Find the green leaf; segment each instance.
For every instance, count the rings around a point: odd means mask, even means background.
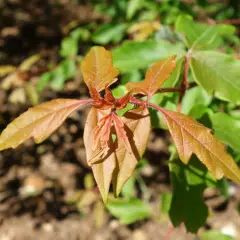
[[[127,11],[127,18],[128,20],[132,19],[132,18],[141,6],[142,4],[142,0],[130,0],[128,4]]]
[[[239,142],[240,136],[240,120],[238,120],[231,116],[226,114],[227,113],[216,113],[210,117],[212,122],[212,126],[214,131],[214,135],[220,140],[231,147],[235,150],[239,152],[240,152],[240,140]]]
[[[209,230],[211,231],[205,231],[201,233],[200,234],[200,240],[232,240],[234,239],[230,236],[224,234],[218,231],[214,230]]]
[[[125,31],[127,27],[128,26],[124,23],[105,23],[107,24],[100,25],[100,26],[94,33],[92,37],[92,41],[98,44],[105,45],[111,42],[116,43],[120,41],[121,41],[124,36]]]
[[[52,72],[47,72],[43,74],[42,74],[37,84],[37,86],[36,86],[38,91],[41,92],[42,92],[45,87],[50,81],[52,77]]]
[[[65,38],[61,43],[61,48],[60,53],[62,57],[69,57],[76,56],[78,51],[78,43],[76,39],[72,38]]]
[[[183,56],[176,59],[176,69],[172,72],[171,76],[168,79],[168,80],[164,82],[164,84],[160,87],[162,88],[175,87],[177,84],[180,78],[182,71],[184,60],[185,59]]]
[[[210,174],[205,166],[200,162],[196,156],[193,156],[190,161],[191,161],[188,165],[184,165],[184,171],[187,183],[190,185],[200,185],[202,184],[206,186],[207,187],[215,187],[217,186],[217,182],[215,178]]]
[[[64,77],[67,79],[74,77],[76,74],[77,69],[76,68],[76,64],[75,60],[71,59],[68,59],[64,60],[61,64],[62,70],[63,68]]]
[[[65,80],[66,80],[64,75],[64,71],[62,67],[59,67],[52,72],[51,87],[55,90],[61,90],[63,88]]]
[[[159,41],[149,40],[142,42],[136,42],[126,41],[121,45],[117,47],[112,50],[114,64],[122,73],[131,72],[139,69],[146,68],[151,64],[161,59],[163,59],[173,55],[180,55],[184,54],[184,48],[182,44],[178,43],[173,45],[165,41]]]
[[[106,206],[112,215],[119,219],[121,223],[126,224],[130,224],[136,222],[136,221],[145,219],[150,217],[151,215],[151,210],[149,205],[145,202],[135,198],[132,198],[128,200],[120,199],[116,199],[109,202]]]
[[[170,217],[172,222],[175,227],[179,226],[183,221],[188,231],[192,232],[196,232],[201,227],[205,225],[208,214],[208,209],[204,202],[203,197],[203,192],[206,186],[215,186],[216,184],[215,180],[212,177],[207,171],[204,165],[195,157],[193,157],[188,165],[184,165],[178,158],[176,159],[175,153],[173,153],[169,165],[171,178],[171,182],[173,187],[173,195],[171,205],[169,212]]]
[[[81,40],[84,41],[88,41],[91,35],[90,31],[88,29],[81,27],[78,28],[71,32],[71,38],[75,39],[77,41]]]
[[[234,103],[240,102],[240,70],[239,72],[240,66],[240,61],[232,57],[225,54],[211,51],[198,51],[192,53],[192,55],[190,63],[191,69],[193,73],[194,80],[206,90],[209,94],[213,94],[217,97],[223,100],[230,101]]]
[[[128,179],[123,188],[121,193],[122,193],[123,196],[127,198],[133,197],[134,193],[135,185],[135,179],[133,175],[132,177]]]
[[[162,213],[167,214],[168,214],[171,204],[172,198],[172,194],[168,192],[163,192],[160,197],[160,208]]]
[[[112,93],[115,98],[119,98],[122,97],[128,92],[125,86],[124,85],[120,85],[118,86],[112,90]]]
[[[127,84],[129,82],[138,82],[142,81],[143,77],[140,71],[139,70],[135,70],[137,71],[128,72],[124,74],[123,75],[121,79],[121,84]]]
[[[194,88],[187,90],[183,98],[182,103],[181,112],[192,117],[196,119],[201,117],[202,114],[199,115],[196,111],[200,110],[201,114],[205,112],[201,110],[203,105],[203,109],[209,105],[212,99],[212,97],[208,95],[208,93],[202,88],[198,86],[194,87]],[[194,110],[194,112],[191,111]],[[193,112],[192,113],[192,114],[189,113]],[[196,107],[195,109],[193,108]]]
[[[213,49],[224,43],[223,38],[229,36],[229,35],[234,36],[235,31],[235,27],[229,25],[221,24],[213,26],[205,24],[201,24],[193,21],[192,17],[188,15],[180,15],[177,19],[175,25],[175,31],[183,35],[183,40],[188,48],[195,49],[209,49]]]
[[[197,23],[194,22],[191,16],[187,15],[180,15],[177,19],[175,23],[175,31],[181,34],[183,34],[184,38],[183,40],[189,49],[197,39],[203,34],[207,27],[201,24]],[[211,36],[210,37],[211,39]]]

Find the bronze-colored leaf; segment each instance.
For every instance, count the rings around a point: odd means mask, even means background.
[[[112,175],[115,168],[116,164],[115,154],[111,153],[102,155],[101,152],[102,151],[101,146],[100,139],[94,152],[94,132],[97,126],[99,121],[109,113],[109,110],[101,111],[93,107],[89,112],[85,126],[84,133],[84,142],[86,150],[86,154],[88,163],[92,168],[95,180],[96,180],[98,187],[104,202],[108,201],[107,200],[110,184],[112,179]],[[94,164],[90,161],[95,157]],[[101,153],[96,156],[96,152]],[[111,149],[108,150],[111,152]]]
[[[2,133],[0,137],[0,150],[11,148],[15,148],[29,138],[33,137],[37,143],[39,143],[46,139],[52,132],[56,130],[71,113],[82,105],[90,102],[91,100],[60,99],[59,99],[56,99],[39,105],[35,107],[31,108],[26,112],[21,115],[12,122],[6,128]]]
[[[118,69],[116,69],[113,65],[111,52],[106,50],[104,47],[96,46],[97,47],[92,47],[91,49],[82,62],[81,66],[81,70],[83,75],[84,80],[88,88],[94,88],[98,91],[102,90],[107,86],[111,85],[113,83],[117,80],[116,77],[119,73]]]
[[[175,58],[175,56],[173,56],[167,59],[161,60],[153,64],[147,71],[146,76],[143,82],[131,82],[126,85],[126,86],[128,90],[133,92],[134,93],[140,93],[146,95],[150,97],[157,91],[170,76],[173,71],[176,67]]]
[[[99,121],[109,114],[109,110],[105,111],[101,111],[97,109],[92,108],[88,116],[84,133],[84,141],[86,149],[87,159],[88,163],[92,168],[94,175],[96,181],[103,199],[106,203],[111,181],[112,180],[116,197],[119,194],[124,184],[132,175],[138,161],[139,161],[145,150],[148,139],[148,136],[150,132],[150,120],[148,110],[136,109],[127,112],[121,119],[124,129],[122,134],[117,134],[117,140],[113,143],[111,138],[109,139],[107,153],[102,148],[101,143],[99,139],[97,150],[93,150],[94,142],[94,132]],[[131,149],[126,149],[125,139],[125,132]],[[119,122],[116,124],[121,128]],[[116,132],[120,130],[116,130]],[[115,124],[115,117],[114,122]]]
[[[161,109],[162,114],[163,114],[178,151],[179,156],[182,161],[187,164],[190,158],[193,153],[203,162],[216,179],[219,179],[225,176],[239,183],[240,183],[240,171],[238,167],[235,163],[232,158],[225,150],[224,145],[220,142],[213,136],[208,128],[197,122],[193,120],[187,116],[177,112],[170,111],[165,109]]]
[[[125,130],[127,134],[129,142],[131,146],[132,152],[131,154],[127,148],[126,150],[126,144],[123,139],[117,139],[117,148],[115,151],[117,162],[116,168],[113,175],[113,182],[114,192],[117,197],[119,195],[125,183],[133,174],[135,167],[145,151],[148,139],[150,133],[151,127],[150,119],[148,109],[136,109],[129,111],[123,115],[122,120],[125,125]]]

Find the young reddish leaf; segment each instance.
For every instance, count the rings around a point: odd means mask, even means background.
[[[117,163],[116,168],[113,175],[113,182],[114,192],[117,197],[121,191],[123,186],[128,179],[133,175],[133,172],[137,164],[144,152],[148,141],[148,137],[151,129],[151,125],[150,120],[148,109],[146,108],[144,109],[140,108],[129,111],[123,115],[122,120],[125,125],[125,129],[124,129],[126,133],[128,138],[128,142],[130,143],[132,152],[129,152],[129,149],[126,149],[126,144],[124,138],[118,138],[116,144],[117,144],[115,152]]]
[[[117,135],[118,140],[119,142],[123,142],[126,149],[129,153],[130,154],[132,154],[132,147],[129,141],[127,134],[125,130],[125,125],[123,121],[122,121],[120,117],[119,117],[115,114],[113,114],[113,116],[114,124]]]
[[[107,115],[98,121],[97,125],[94,131],[94,144],[93,149],[96,150],[98,146],[98,145],[100,141],[101,148],[107,148],[108,146],[108,141],[110,137],[111,126],[112,122],[112,114],[109,114]]]
[[[216,179],[219,179],[225,176],[239,183],[240,183],[240,170],[231,157],[225,150],[224,145],[220,142],[210,133],[210,129],[197,122],[193,120],[187,116],[177,112],[170,111],[165,109],[161,109],[162,114],[163,114],[166,121],[169,129],[177,148],[180,159],[186,164],[187,164],[193,152],[202,162],[203,162]]]
[[[84,135],[84,143],[85,145],[88,164],[92,167],[93,173],[102,197],[104,202],[108,201],[107,200],[110,184],[112,179],[112,175],[116,165],[116,161],[115,154],[112,154],[112,146],[110,141],[109,145],[109,153],[105,154],[103,149],[101,147],[100,140],[98,143],[95,151],[93,150],[94,144],[94,132],[100,120],[110,112],[108,111],[100,111],[96,108],[92,108],[89,113],[87,119],[85,126]],[[93,158],[94,160],[94,164],[92,164]]]
[[[128,92],[126,95],[120,98],[116,99],[115,105],[117,109],[122,109],[126,107],[129,102],[129,101],[131,97],[131,92]]]
[[[35,142],[39,143],[46,139],[52,132],[56,130],[71,113],[82,105],[92,102],[89,100],[62,99],[57,99],[39,105],[35,107],[31,108],[26,112],[21,115],[12,122],[6,128],[2,133],[0,137],[0,150],[11,148],[15,148],[23,142],[28,139],[32,137],[35,139]]]
[[[173,56],[167,59],[161,60],[153,64],[147,71],[146,76],[143,82],[132,82],[127,84],[126,86],[128,90],[133,92],[134,93],[140,93],[146,95],[150,97],[154,94],[155,90],[156,92],[170,76],[173,71],[176,67],[175,58],[175,56]]]
[[[82,62],[81,66],[81,70],[83,75],[84,80],[88,88],[95,88],[98,92],[104,89],[105,87],[110,85],[118,79],[114,78],[119,74],[119,71],[113,65],[112,60],[112,56],[110,51],[108,51],[103,47],[95,46],[97,47],[92,47],[91,49]]]

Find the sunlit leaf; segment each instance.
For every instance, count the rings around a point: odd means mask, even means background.
[[[210,94],[214,94],[218,98],[236,103],[240,102],[240,70],[239,72],[240,64],[240,60],[234,58],[230,56],[225,54],[212,51],[197,51],[192,53],[191,58],[190,64],[193,74],[194,80],[199,84]]]
[[[183,43],[170,44],[169,42],[161,40],[162,41],[150,40],[141,42],[127,41],[112,50],[114,66],[115,66],[123,73],[131,72],[140,69],[146,68],[157,61],[167,58],[170,56],[175,55],[182,56],[185,52]]]
[[[173,71],[176,67],[175,59],[175,55],[165,60],[161,60],[152,65],[147,71],[145,79],[143,82],[132,83],[128,83],[126,86],[128,90],[133,92],[136,93],[141,93],[146,95],[151,96],[155,93],[154,92],[158,90],[169,77]]]
[[[103,118],[106,115],[107,111],[100,111],[95,108],[92,108],[89,113],[86,122],[84,132],[84,144],[85,144],[87,160],[93,171],[94,177],[96,181],[104,202],[108,201],[107,200],[110,184],[112,179],[112,175],[115,168],[116,163],[115,154],[110,154],[96,162],[92,165],[90,161],[92,158],[94,153],[93,149],[94,143],[94,132],[98,124],[99,120]],[[100,150],[100,144],[99,142],[98,149],[96,150]]]
[[[99,91],[103,90],[106,86],[112,85],[111,84],[116,81],[116,76],[118,75],[119,71],[113,66],[111,52],[107,51],[104,47],[93,47],[86,56],[82,62],[81,69],[83,76],[85,82],[89,88],[94,88],[98,91]]]
[[[190,48],[196,50],[203,49],[208,50],[217,48],[220,45],[225,45],[224,37],[234,36],[235,28],[234,26],[230,25],[220,24],[214,25],[202,24],[194,21],[191,16],[187,15],[179,15],[175,22],[175,31],[180,34],[188,48]]]
[[[114,143],[110,140],[108,143],[109,148],[107,149],[107,153],[100,150],[102,146],[100,141],[98,142],[96,150],[94,150],[94,132],[100,120],[107,115],[108,111],[100,111],[94,108],[92,108],[88,116],[84,133],[84,141],[86,149],[88,164],[92,167],[93,173],[104,201],[106,203],[111,179],[113,183],[115,195],[119,195],[120,191],[127,180],[133,175],[133,171],[145,150],[150,130],[150,120],[148,114],[148,110],[136,109],[125,113],[121,120],[124,124],[123,135],[126,134],[128,138],[128,144],[125,143],[126,139],[121,134],[117,134],[117,139]],[[117,126],[121,128],[122,126]]]
[[[199,86],[195,86],[197,87],[192,88],[187,91],[186,92],[182,100],[181,112],[192,117],[193,118],[201,116],[203,114],[203,110],[202,112],[201,109],[205,109],[210,103],[212,99],[213,98],[209,95],[207,93],[204,89]],[[194,113],[194,109],[196,113],[195,114],[191,114]]]
[[[56,130],[71,113],[82,105],[87,103],[87,100],[57,99],[49,102],[44,103],[30,109],[26,112],[21,115],[12,122],[6,128],[2,133],[0,137],[0,150],[11,148],[15,148],[29,138],[33,137],[37,143],[39,143],[46,139],[52,132]]]
[[[117,197],[121,191],[123,186],[128,179],[133,175],[133,172],[138,162],[145,151],[148,140],[148,137],[150,133],[150,126],[151,128],[150,122],[149,113],[147,109],[144,110],[140,109],[135,109],[130,111],[129,111],[123,115],[122,120],[125,125],[125,129],[131,146],[132,152],[129,152],[126,148],[124,140],[118,139],[117,144],[116,154],[117,164],[114,174],[113,178],[113,182],[114,192]]]
[[[127,14],[126,12],[127,18],[128,20],[132,19],[132,18],[142,5],[142,0],[130,0],[129,2],[128,0]]]
[[[239,142],[240,136],[240,120],[233,117],[224,113],[220,112],[211,116],[211,119],[215,136],[223,142],[227,144],[237,151],[240,152],[240,140]]]
[[[210,129],[197,122],[193,120],[187,116],[177,112],[169,111],[165,109],[162,109],[162,113],[168,125],[171,134],[176,145],[180,159],[186,164],[187,164],[193,152],[198,157],[200,161],[205,164],[208,169],[213,175],[217,180],[225,176],[237,182],[240,182],[240,171],[230,155],[228,155],[223,144],[216,139],[210,132]]]

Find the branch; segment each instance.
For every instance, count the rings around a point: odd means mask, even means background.
[[[129,103],[135,104],[143,107],[150,107],[154,108],[159,111],[162,112],[163,112],[163,111],[162,107],[158,106],[158,105],[147,101],[143,101],[132,96],[130,99]]]

